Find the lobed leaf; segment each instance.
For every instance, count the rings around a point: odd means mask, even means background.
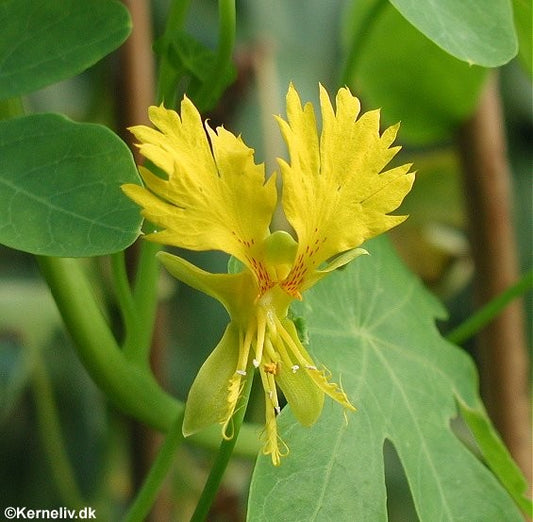
[[[477,379],[474,365],[466,353],[444,340],[435,328],[434,319],[445,315],[442,307],[400,263],[386,241],[382,238],[364,243],[371,255],[359,259],[326,279],[308,292],[296,312],[306,318],[310,341],[310,353],[340,377],[344,389],[358,410],[346,419],[338,406],[328,400],[319,422],[310,428],[301,427],[286,407],[280,415],[280,434],[291,450],[280,468],[274,468],[266,457],[258,458],[251,485],[248,516],[250,521],[351,520],[374,522],[387,520],[383,450],[386,439],[393,444],[403,465],[420,521],[496,520],[515,521],[523,520],[517,505],[528,507],[523,499],[526,483],[488,421],[477,392]],[[458,415],[458,403],[487,461],[482,463],[451,429],[450,421]]]

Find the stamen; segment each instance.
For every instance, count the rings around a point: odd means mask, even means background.
[[[268,336],[265,340],[265,349],[266,357],[272,361],[275,360],[279,360],[279,355],[275,348],[274,347],[269,337]]]
[[[329,381],[330,376],[324,371],[319,371],[315,365],[309,363],[313,362],[305,358],[305,352],[298,347],[299,341],[295,340],[283,326],[283,325],[277,316],[275,319],[281,339],[287,346],[299,363],[309,371],[309,375],[317,386],[325,393],[345,407],[353,411],[357,410],[350,402],[342,387]]]
[[[279,363],[284,365],[288,368],[293,368],[294,362],[290,357],[286,349],[284,344],[283,339],[277,338],[275,348],[272,343],[268,337],[265,341],[266,352],[271,358],[278,361]]]
[[[269,402],[274,409],[279,408],[279,403],[276,386],[274,375],[271,373],[267,373],[263,367],[260,368],[260,374],[263,387],[265,393],[265,397],[267,404],[267,412],[269,408]]]
[[[289,452],[287,445],[280,439],[277,432],[276,415],[281,411],[276,397],[276,403],[273,408],[267,403],[265,413],[265,430],[263,433],[265,444],[263,448],[263,454],[271,456],[272,462],[277,467],[281,462],[281,457],[286,456]],[[273,375],[268,375],[261,371],[261,377],[266,391],[265,384],[269,377],[274,381]],[[266,395],[274,394],[275,392],[271,391]]]
[[[300,369],[300,366],[298,365],[293,365],[291,368],[292,372],[295,373]]]
[[[256,359],[258,363],[256,367],[258,367],[262,359],[264,343],[265,343],[265,336],[267,324],[267,320],[265,310],[259,305],[256,316],[257,324],[257,335],[254,366]]]
[[[279,363],[273,362],[269,362],[271,363],[265,363],[264,366],[264,371],[269,374],[276,375],[278,374],[279,368]]]
[[[254,367],[257,368],[260,366],[260,361],[254,358],[252,362]]]
[[[302,352],[298,346],[299,342],[297,343],[283,326],[279,319],[280,318],[275,317],[276,324],[279,333],[283,341],[289,348],[299,364],[307,368],[312,365],[310,364],[312,361],[307,360]]]
[[[246,371],[241,368],[247,368],[248,359],[252,341],[252,339],[255,333],[255,325],[253,322],[247,329],[243,337],[242,331],[239,332],[239,355],[237,363],[237,368],[236,372],[240,375],[246,375]]]
[[[270,335],[268,336],[275,340],[277,339],[278,335],[277,327],[276,322],[277,318],[275,313],[271,310],[268,310],[266,314],[266,320]]]
[[[273,410],[267,407],[266,411],[265,434],[265,444],[262,452],[266,455],[270,455],[274,466],[279,466],[281,462],[280,457],[281,459],[282,454],[280,451],[278,443],[278,435],[277,431],[276,418]]]

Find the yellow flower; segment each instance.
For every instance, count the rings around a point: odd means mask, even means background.
[[[187,400],[183,430],[185,437],[215,423],[221,423],[224,438],[232,437],[232,419],[245,381],[257,369],[263,385],[266,405],[264,454],[269,454],[276,466],[287,449],[277,435],[276,416],[280,410],[278,388],[282,391],[296,418],[305,426],[311,426],[320,415],[326,394],[348,409],[355,409],[340,386],[330,380],[330,373],[317,365],[299,340],[295,326],[287,314],[291,302],[328,273],[366,252],[358,247],[366,240],[401,223],[406,217],[387,215],[397,208],[412,186],[414,174],[404,165],[381,172],[400,148],[391,146],[398,130],[398,124],[379,134],[379,111],[370,111],[357,118],[361,105],[346,87],[338,91],[335,110],[324,88],[320,86],[322,128],[319,134],[312,104],[303,106],[292,84],[287,93],[287,121],[277,118],[288,149],[291,161],[279,160],[283,185],[282,206],[298,240],[283,231],[269,232],[277,197],[275,174],[265,181],[264,166],[255,164],[252,150],[238,137],[221,127],[214,130],[205,124],[191,101],[185,97],[181,104],[181,116],[163,107],[149,107],[149,117],[157,129],[140,126],[131,129],[138,140],[141,153],[164,173],[164,178],[140,166],[145,186],[123,185],[124,193],[141,206],[144,217],[159,228],[145,237],[149,240],[193,250],[222,250],[242,262],[242,270],[234,274],[211,274],[176,256],[161,251],[159,258],[171,274],[187,284],[219,300],[227,309],[231,320],[220,342],[202,366],[192,386]]]

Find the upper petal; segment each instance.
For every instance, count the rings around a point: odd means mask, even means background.
[[[123,189],[128,196],[143,207],[143,216],[162,229],[146,237],[155,241],[194,250],[221,250],[232,254],[249,266],[256,247],[267,235],[277,197],[274,177],[265,182],[264,167],[254,163],[253,150],[245,145],[241,138],[220,127],[214,131],[207,126],[207,134],[203,127],[200,115],[190,100],[185,97],[181,104],[181,117],[174,111],[159,107],[150,107],[149,115],[157,130],[140,125],[131,129],[138,140],[141,153],[158,167],[164,171],[166,178],[161,177],[144,168],[140,169],[146,188],[126,184]]]
[[[325,89],[320,85],[320,99],[322,118],[322,129],[319,138],[312,106],[307,103],[303,108],[297,92],[291,84],[287,96],[287,120],[278,119],[290,156],[290,163],[279,160],[283,178],[283,206],[286,216],[298,235],[299,248],[294,269],[304,274],[299,283],[293,281],[294,286],[301,285],[307,275],[322,262],[334,255],[355,248],[368,239],[391,228],[404,220],[405,216],[386,215],[397,208],[412,186],[414,176],[408,164],[383,172],[381,171],[398,151],[400,147],[391,147],[399,125],[389,128],[379,135],[379,111],[370,111],[357,119],[360,108],[359,100],[345,87],[338,91],[335,111]]]

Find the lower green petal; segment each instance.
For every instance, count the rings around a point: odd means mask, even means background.
[[[286,369],[281,369],[276,379],[296,419],[304,426],[310,426],[315,423],[322,411],[324,400],[324,394],[310,378],[304,369],[300,369],[293,373],[292,369],[288,368]]]
[[[222,338],[219,343],[201,367],[190,389],[185,408],[185,414],[182,431],[185,438],[213,424],[225,422],[228,409],[228,397],[230,380],[236,374],[239,349],[239,332],[234,323],[230,323],[226,329]]]
[[[304,368],[291,368],[284,365],[276,376],[276,381],[281,389],[293,413],[298,421],[305,426],[310,426],[315,423],[321,413],[324,402],[324,393],[313,381]],[[285,320],[282,324],[302,353],[306,359],[311,359],[298,339],[296,329],[291,321]]]

